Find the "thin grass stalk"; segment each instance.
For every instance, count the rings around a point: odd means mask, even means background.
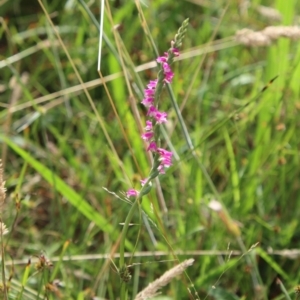
[[[20,291],[17,299],[22,300],[22,298],[24,291],[26,285],[29,277],[30,269],[31,265],[31,261],[29,260],[26,265],[25,270],[23,274],[22,280],[21,289]]]
[[[277,278],[276,282],[279,286],[281,290],[285,296],[285,297],[287,300],[291,300],[291,299],[288,292],[285,287],[281,280],[278,278]]]
[[[52,272],[51,273],[50,282],[52,282],[55,278],[56,277],[59,270],[62,264],[63,258],[67,249],[70,244],[70,240],[67,240],[64,244],[61,252],[59,257],[59,261],[56,263],[54,268]]]
[[[125,262],[125,242],[127,234],[128,229],[131,221],[136,210],[139,205],[139,200],[143,200],[138,197],[137,197],[134,202],[127,216],[122,230],[121,237],[119,253],[120,253],[120,258],[119,262],[120,268],[121,269],[125,267],[126,269]],[[122,280],[121,286],[120,300],[126,300],[127,298],[127,283],[123,281]]]
[[[96,19],[92,12],[90,10],[86,3],[82,0],[78,0],[78,1],[82,6],[83,8],[87,13],[91,20],[94,24],[100,33],[101,29],[101,28],[98,21]],[[103,30],[103,38],[108,47],[113,54],[117,60],[119,63],[120,61],[119,55],[117,51]]]
[[[25,176],[25,173],[27,169],[28,164],[29,163],[25,162],[22,168],[18,178],[18,182],[17,186],[15,190],[15,201],[16,213],[13,221],[11,227],[11,232],[13,232],[17,221],[20,213],[21,202],[19,196],[20,194],[21,184]],[[11,238],[11,233],[6,240],[5,248],[6,248]]]
[[[5,254],[3,238],[2,228],[1,229],[1,262],[2,282],[3,292],[3,296],[5,300],[8,299],[8,294],[6,282],[5,265]],[[2,225],[2,218],[0,218],[0,223],[2,227]]]
[[[247,254],[245,257],[247,263],[252,266],[251,275],[253,286],[256,296],[258,296],[263,299],[268,300],[266,292],[264,287],[263,282],[258,269],[257,266],[257,264],[255,260],[252,255],[248,256]],[[242,252],[246,253],[248,252],[243,241],[241,237],[240,236],[236,238],[239,245],[242,251]]]
[[[6,282],[5,265],[5,249],[3,237],[6,227],[4,223],[2,221],[3,210],[5,203],[6,193],[5,182],[3,176],[3,170],[2,161],[0,158],[0,225],[1,253],[1,266],[2,278],[3,296],[5,300],[8,299],[8,294]]]
[[[104,1],[106,0],[101,0],[100,11],[100,17],[99,34],[99,45],[98,50],[99,48],[98,57],[98,65],[97,69],[99,73],[101,69],[101,62],[102,44],[104,29],[103,30],[104,17],[105,3]]]

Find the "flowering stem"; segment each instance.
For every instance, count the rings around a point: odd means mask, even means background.
[[[129,189],[127,192],[127,197],[136,197],[127,216],[122,230],[120,244],[119,274],[122,282],[121,285],[121,300],[127,300],[127,287],[126,282],[130,281],[130,275],[124,259],[125,253],[125,242],[129,226],[135,212],[142,201],[143,196],[149,193],[152,187],[152,180],[156,178],[160,174],[164,174],[167,168],[169,168],[172,164],[172,157],[173,153],[160,147],[160,125],[167,122],[167,113],[158,110],[158,105],[161,93],[164,86],[172,81],[174,74],[170,67],[174,60],[174,57],[179,55],[179,50],[188,25],[188,19],[183,22],[171,44],[171,48],[156,60],[159,65],[159,70],[157,79],[151,80],[144,91],[144,98],[141,103],[148,109],[147,115],[148,119],[146,122],[145,132],[141,135],[142,139],[148,142],[147,152],[148,151],[152,152],[153,158],[153,164],[149,176],[141,181],[142,187],[140,191]]]

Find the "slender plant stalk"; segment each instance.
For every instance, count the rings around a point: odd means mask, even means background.
[[[137,197],[130,209],[130,210],[126,218],[121,235],[120,248],[120,262],[119,260],[120,267],[124,266],[125,260],[124,262],[125,246],[125,242],[128,229],[133,216],[139,204],[139,197]]]
[[[131,207],[124,224],[121,235],[120,248],[119,274],[122,281],[120,295],[122,300],[127,300],[128,294],[126,282],[130,280],[130,275],[126,266],[124,257],[125,251],[125,243],[128,230],[131,221],[135,213],[142,201],[143,196],[149,193],[152,187],[152,180],[158,177],[159,174],[164,174],[166,169],[172,165],[172,157],[173,153],[162,148],[160,148],[160,124],[167,122],[167,113],[158,110],[158,106],[163,87],[171,82],[174,76],[170,66],[173,62],[175,57],[179,55],[179,47],[180,47],[188,25],[188,18],[183,22],[171,44],[171,48],[156,60],[160,67],[156,80],[151,80],[144,92],[144,98],[141,103],[148,109],[147,117],[150,119],[146,121],[145,131],[141,138],[148,143],[147,151],[152,152],[153,158],[153,164],[148,176],[146,179],[141,180],[142,187],[139,193],[137,190],[131,189],[127,192],[127,197],[135,197],[134,203]]]
[[[285,296],[285,297],[287,300],[291,300],[291,299],[288,292],[285,287],[281,280],[278,278],[277,278],[276,282],[280,287],[281,290]],[[297,296],[296,300],[298,298]]]
[[[0,244],[1,250],[1,264],[2,280],[3,292],[3,296],[5,300],[8,299],[5,270],[5,247],[3,237],[5,233],[6,229],[5,225],[2,221],[2,215],[3,209],[5,202],[6,195],[5,182],[3,178],[3,170],[2,161],[0,158],[0,232],[1,246]]]

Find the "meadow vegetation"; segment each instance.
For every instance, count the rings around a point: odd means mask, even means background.
[[[1,299],[147,299],[148,295],[159,293],[154,299],[228,299],[297,299],[300,289],[300,30],[300,2],[295,0],[215,1],[199,0],[105,1],[103,28],[100,21],[100,1],[68,0],[11,1],[0,2],[0,70],[0,144],[2,164],[0,177]],[[159,126],[160,145],[173,153],[172,165],[152,181],[152,189],[137,202],[137,208],[130,218],[125,238],[121,236],[123,225],[136,200],[125,193],[130,189],[141,190],[140,180],[145,179],[151,170],[152,156],[141,136],[146,125],[147,110],[141,103],[147,83],[156,79],[160,67],[155,60],[169,49],[176,33],[186,18],[190,20],[177,57],[171,66],[174,73],[172,83],[163,85],[158,108],[168,114],[168,122]],[[98,73],[99,32],[104,33]]]

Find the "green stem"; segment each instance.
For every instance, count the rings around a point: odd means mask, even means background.
[[[125,243],[126,237],[130,222],[139,203],[140,197],[138,196],[132,206],[126,218],[123,229],[121,234],[120,249],[120,256],[119,265],[120,269],[124,266],[125,260],[124,261],[125,247]]]
[[[252,266],[251,273],[252,281],[254,290],[257,291],[259,286],[261,288],[260,297],[262,299],[268,300],[267,299],[267,297],[263,282],[257,267],[257,264],[255,260],[252,255],[246,255],[245,258],[247,262],[248,265]],[[242,251],[242,253],[247,253],[249,252],[246,247],[241,237],[239,237],[241,236],[237,237],[237,241]]]
[[[127,300],[128,296],[127,298],[128,294],[127,285],[125,282],[122,282],[121,287],[120,299],[123,300]]]
[[[120,251],[119,270],[123,269],[125,265],[125,261],[124,257],[125,253],[125,242],[128,229],[133,216],[139,204],[140,197],[138,196],[137,196],[135,201],[131,207],[131,208],[126,218],[124,226],[121,234],[120,249]],[[122,281],[121,286],[120,300],[126,300],[127,298],[127,286],[126,282]]]

